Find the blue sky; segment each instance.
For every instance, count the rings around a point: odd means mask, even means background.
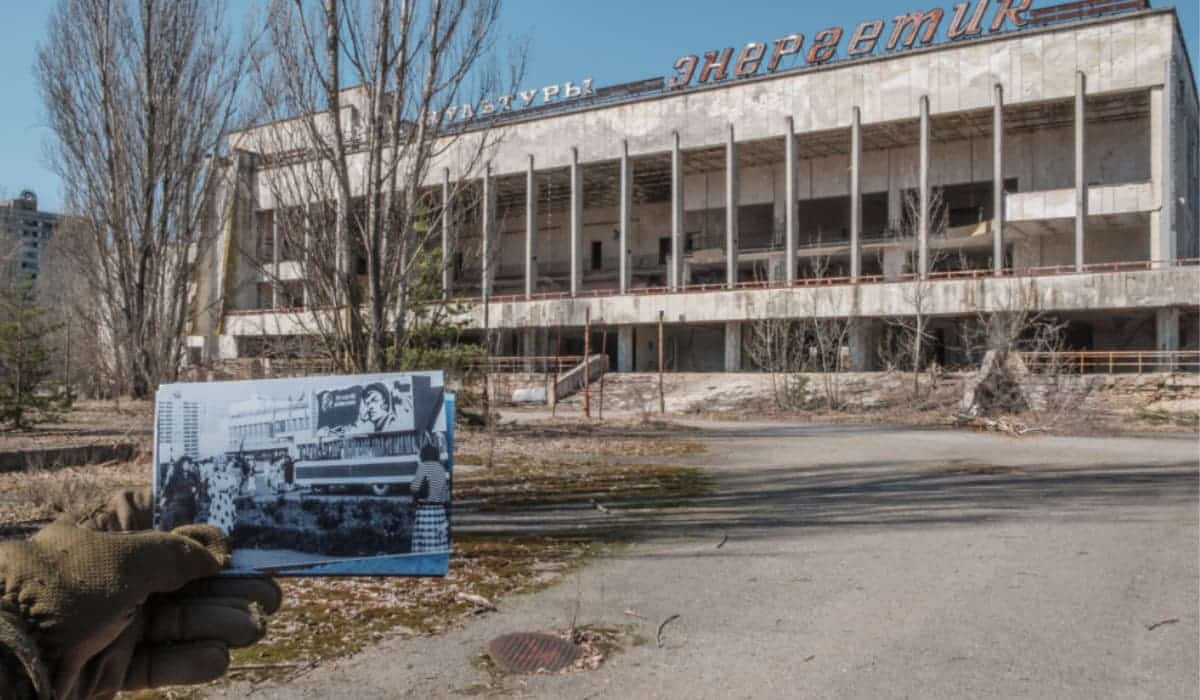
[[[955,0],[867,0],[835,3],[785,2],[778,0],[605,0],[505,0],[503,35],[529,38],[530,50],[526,86],[533,87],[592,77],[598,86],[671,74],[671,64],[678,55],[741,45],[749,41],[769,41],[795,31],[809,36],[828,26],[844,26],[848,32],[861,20],[892,17],[900,12],[938,6],[950,11]],[[43,145],[48,136],[32,75],[37,43],[42,35],[52,4],[51,0],[4,0],[4,21],[0,26],[0,92],[6,103],[0,111],[0,197],[12,196],[26,188],[37,190],[42,208],[56,211],[62,202],[58,179],[44,166]],[[1182,0],[1177,5],[1193,65],[1200,68],[1197,51],[1200,9],[1196,0]],[[231,0],[231,17],[242,17],[245,9],[262,0]],[[1038,0],[1034,6],[1056,4],[1050,0]],[[1152,0],[1155,7],[1171,4],[1162,0]]]

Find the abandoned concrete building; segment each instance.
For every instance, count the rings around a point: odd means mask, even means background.
[[[744,348],[748,327],[765,319],[820,317],[857,319],[845,345],[856,369],[878,368],[876,349],[887,318],[909,314],[918,295],[932,320],[933,354],[944,366],[967,362],[957,335],[982,312],[1001,310],[1015,288],[1032,290],[1037,308],[1067,322],[1067,347],[1095,351],[1170,351],[1200,348],[1200,281],[1200,131],[1195,78],[1174,10],[1139,2],[1082,2],[1002,14],[1021,3],[978,1],[972,8],[989,22],[962,25],[969,3],[955,8],[952,38],[934,38],[942,12],[913,21],[898,50],[861,51],[865,41],[889,34],[880,24],[860,24],[846,50],[790,67],[772,53],[797,54],[802,36],[680,59],[659,78],[606,88],[574,85],[544,90],[545,105],[518,108],[516,99],[464,128],[504,130],[483,169],[458,173],[448,157],[425,187],[440,193],[445,182],[469,179],[477,196],[454,217],[439,217],[446,296],[465,299],[468,332],[481,333],[485,317],[507,357],[581,353],[585,321],[594,330],[590,347],[607,354],[618,372],[656,369],[660,320],[666,366],[679,371],[754,370]],[[267,339],[297,334],[306,308],[302,293],[287,290],[304,268],[275,246],[254,243],[272,237],[271,199],[257,180],[266,166],[260,153],[239,152],[231,159],[242,216],[232,217],[198,287],[190,347],[194,361],[253,356]]]

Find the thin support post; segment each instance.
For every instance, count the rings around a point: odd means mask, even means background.
[[[664,312],[660,310],[658,316],[657,339],[658,363],[658,386],[660,414],[665,413],[665,399],[663,381],[664,347],[664,339],[663,320]]]
[[[583,405],[585,417],[590,418],[590,312],[590,306],[585,311],[584,340],[583,377],[583,386],[584,400]]]

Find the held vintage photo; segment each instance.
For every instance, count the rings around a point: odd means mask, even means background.
[[[157,391],[154,486],[156,527],[165,531],[188,523],[206,523],[220,528],[233,539],[235,568],[308,575],[445,575],[450,550],[450,485],[453,449],[453,394],[445,392],[442,372],[411,373],[165,385]]]

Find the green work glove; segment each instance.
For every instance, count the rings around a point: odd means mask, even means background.
[[[264,577],[209,579],[229,563],[229,543],[218,529],[203,525],[188,525],[171,532],[126,532],[149,523],[148,499],[128,493],[114,498],[109,507],[85,517],[63,517],[27,540],[0,544],[0,644],[21,664],[38,697],[68,700],[112,697],[117,691],[207,682],[223,675],[229,664],[228,648],[253,644],[265,634],[264,614],[275,612],[281,600],[278,586]]]

